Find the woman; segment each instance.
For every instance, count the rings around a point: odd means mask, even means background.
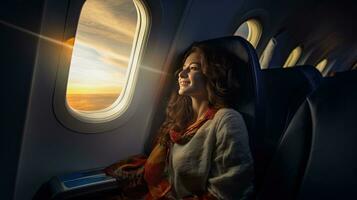
[[[239,85],[236,72],[239,67],[247,67],[245,63],[233,55],[220,48],[211,46],[205,43],[194,43],[185,55],[183,66],[179,70],[177,79],[178,87],[171,97],[166,114],[166,119],[160,129],[157,142],[148,158],[136,157],[129,162],[107,168],[107,173],[113,176],[123,176],[123,171],[129,171],[134,172],[135,176],[125,175],[125,177],[136,177],[131,179],[136,182],[126,189],[134,188],[143,183],[147,186],[148,192],[145,199],[248,199],[253,193],[253,162],[249,147],[248,133],[242,116],[232,108],[239,97]],[[128,186],[127,178],[124,184]]]

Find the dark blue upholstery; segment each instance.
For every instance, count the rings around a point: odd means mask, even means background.
[[[322,78],[320,73],[312,66],[300,66],[292,68],[282,69],[284,68],[261,70],[259,61],[254,48],[243,38],[235,36],[221,38],[208,40],[202,42],[225,49],[237,56],[249,64],[247,69],[240,69],[238,80],[241,80],[243,90],[238,103],[237,110],[242,114],[246,122],[248,129],[250,138],[251,148],[255,162],[256,180],[256,187],[259,188],[269,162],[288,123],[300,105],[305,99],[319,84]]]
[[[276,149],[279,141],[286,128],[296,111],[308,95],[315,90],[322,80],[321,74],[312,66],[298,66],[291,68],[279,68],[262,70],[262,81],[263,97],[264,119],[261,124],[263,130],[258,137],[260,139],[258,163],[257,175],[261,177],[264,176],[264,172],[270,161],[272,156]]]
[[[294,116],[281,141],[277,151],[268,170],[267,175],[259,195],[258,199],[301,199],[305,200],[314,199],[357,199],[356,189],[357,183],[357,120],[357,72],[352,72],[340,73],[335,77],[324,80],[316,91],[312,93],[302,105]]]

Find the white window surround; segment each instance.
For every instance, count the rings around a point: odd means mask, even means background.
[[[135,6],[137,11],[137,25],[130,57],[128,65],[128,70],[126,79],[126,83],[119,98],[110,106],[104,109],[93,111],[80,111],[70,108],[66,100],[66,90],[69,72],[71,49],[63,47],[62,54],[59,62],[57,78],[53,104],[55,113],[58,120],[66,127],[77,132],[84,133],[97,133],[112,130],[118,127],[126,121],[131,115],[135,109],[136,106],[131,103],[135,92],[139,66],[148,35],[150,26],[150,19],[149,12],[142,0],[133,0]],[[74,21],[73,24],[66,24],[65,36],[64,41],[68,38],[74,37],[75,32],[73,27],[77,26]],[[78,5],[74,6],[78,8]]]
[[[261,34],[262,36],[262,31],[263,29],[261,24],[258,20],[254,19],[250,19],[241,24],[235,32],[234,35],[242,36],[243,37],[252,44],[253,47],[256,48],[260,40]],[[247,29],[242,32],[241,27],[243,28],[243,27],[246,22]],[[243,32],[247,32],[248,33],[243,33]]]

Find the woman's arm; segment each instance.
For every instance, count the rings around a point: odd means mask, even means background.
[[[219,123],[217,131],[217,137],[216,148],[213,156],[213,160],[211,168],[211,173],[208,179],[208,192],[212,194],[219,199],[223,199],[225,200],[232,199],[236,200],[241,199],[247,199],[253,194],[253,180],[254,176],[253,161],[250,151],[248,133],[245,123],[241,115],[235,111],[231,110],[224,115]]]

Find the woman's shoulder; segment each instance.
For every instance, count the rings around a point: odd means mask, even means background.
[[[216,121],[216,123],[220,124],[228,122],[230,123],[239,124],[244,123],[244,120],[242,116],[239,112],[234,109],[230,108],[220,108],[215,115],[214,119],[212,119]]]
[[[216,119],[217,137],[222,139],[227,137],[232,138],[230,137],[236,138],[243,137],[247,137],[247,133],[248,135],[246,124],[244,119],[241,114],[237,111],[231,108],[223,108],[219,110],[218,110],[215,117]]]
[[[229,118],[233,117],[242,118],[242,116],[239,112],[232,108],[222,108],[218,110],[215,116],[216,119],[216,117],[219,118]]]

